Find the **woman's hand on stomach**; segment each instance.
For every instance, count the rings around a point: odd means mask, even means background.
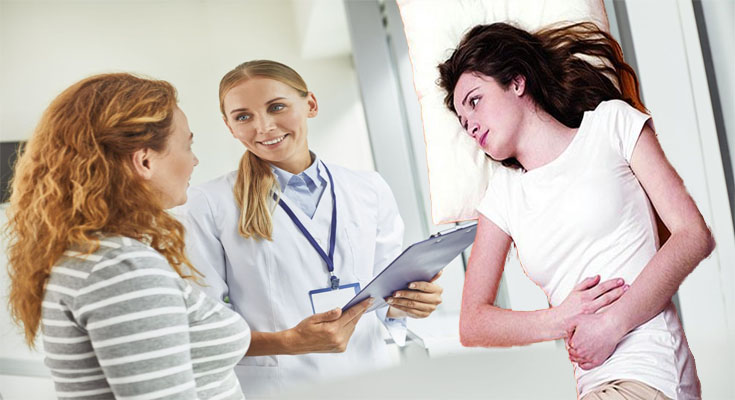
[[[581,316],[577,326],[572,336],[567,340],[567,344],[570,360],[578,364],[582,369],[587,370],[594,368],[602,364],[611,356],[615,349],[626,333],[621,324],[616,322],[614,318],[611,317],[610,313],[601,312],[594,314]]]
[[[584,317],[595,314],[601,309],[609,305],[618,300],[629,287],[622,278],[614,278],[600,283],[601,277],[598,275],[585,279],[574,287],[572,291],[560,305],[553,308],[565,332],[564,338],[568,341],[581,321],[585,320]]]

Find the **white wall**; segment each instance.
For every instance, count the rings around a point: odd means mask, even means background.
[[[728,139],[729,152],[733,169],[735,169],[735,71],[733,67],[735,63],[735,43],[732,39],[735,35],[735,1],[729,0],[700,0],[702,5],[711,52],[714,70],[716,77],[723,115],[724,124]]]
[[[169,81],[178,87],[181,107],[187,115],[195,137],[194,149],[201,161],[194,173],[191,183],[198,183],[235,168],[244,148],[232,139],[220,118],[217,88],[222,75],[241,62],[257,58],[275,59],[293,67],[302,74],[320,103],[320,115],[309,123],[312,148],[325,159],[359,169],[373,170],[372,157],[351,59],[348,54],[309,60],[302,59],[290,0],[257,1],[163,1],[147,3],[136,1],[1,1],[0,5],[0,136],[2,140],[27,139],[49,101],[72,83],[91,74],[115,71],[133,71]],[[343,151],[350,147],[349,158]]]
[[[320,110],[318,117],[310,121],[310,147],[325,160],[360,170],[374,170],[374,165],[351,56],[343,51],[332,51],[327,58],[304,55],[292,2],[287,0],[202,1],[186,0],[147,2],[134,0],[78,1],[0,0],[0,141],[25,140],[29,138],[42,112],[58,93],[76,81],[90,75],[104,72],[131,71],[170,81],[179,91],[180,106],[188,116],[190,126],[195,135],[194,151],[201,160],[192,177],[192,184],[199,183],[236,168],[244,147],[231,137],[220,117],[218,101],[218,85],[222,75],[244,60],[264,58],[284,62],[300,72],[318,99]],[[4,307],[0,307],[0,358],[40,362],[41,355],[27,351],[17,328],[11,323]],[[5,241],[0,246],[0,303],[6,304],[7,288]],[[8,398],[9,393],[22,389],[22,381],[0,377],[0,393]],[[338,13],[333,18],[335,25],[345,16]],[[6,222],[3,208],[0,226]]]

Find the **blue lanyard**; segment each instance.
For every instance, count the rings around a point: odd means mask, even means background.
[[[332,216],[331,223],[328,256],[300,221],[287,204],[281,200],[277,198],[276,194],[273,195],[274,200],[276,200],[309,242],[325,262],[330,275],[330,285],[332,290],[339,288],[339,279],[334,273],[334,253],[336,237],[336,225],[337,221],[336,204],[336,198],[333,180],[331,174],[326,165],[322,163],[329,178],[332,201]]]

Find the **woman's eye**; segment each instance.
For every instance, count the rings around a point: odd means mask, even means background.
[[[479,97],[473,97],[475,98],[471,98],[470,103],[473,109],[474,109],[479,101]]]
[[[245,121],[251,118],[250,117],[250,116],[246,114],[242,114],[244,115],[240,115],[235,118],[238,121]]]
[[[271,105],[270,110],[273,111],[280,111],[284,109],[285,107],[285,105],[280,103],[276,103],[276,104]]]

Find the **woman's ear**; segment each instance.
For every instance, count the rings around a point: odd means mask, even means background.
[[[152,150],[148,148],[144,148],[135,151],[132,155],[132,160],[134,169],[137,174],[145,180],[149,180],[153,177],[152,160]]]
[[[513,91],[516,95],[520,97],[521,95],[522,97],[525,92],[525,87],[526,79],[524,76],[520,75],[516,75],[513,79],[510,86]]]
[[[307,116],[307,117],[312,118],[317,116],[318,112],[318,104],[315,96],[312,92],[308,92],[307,97],[307,102],[309,109]]]

